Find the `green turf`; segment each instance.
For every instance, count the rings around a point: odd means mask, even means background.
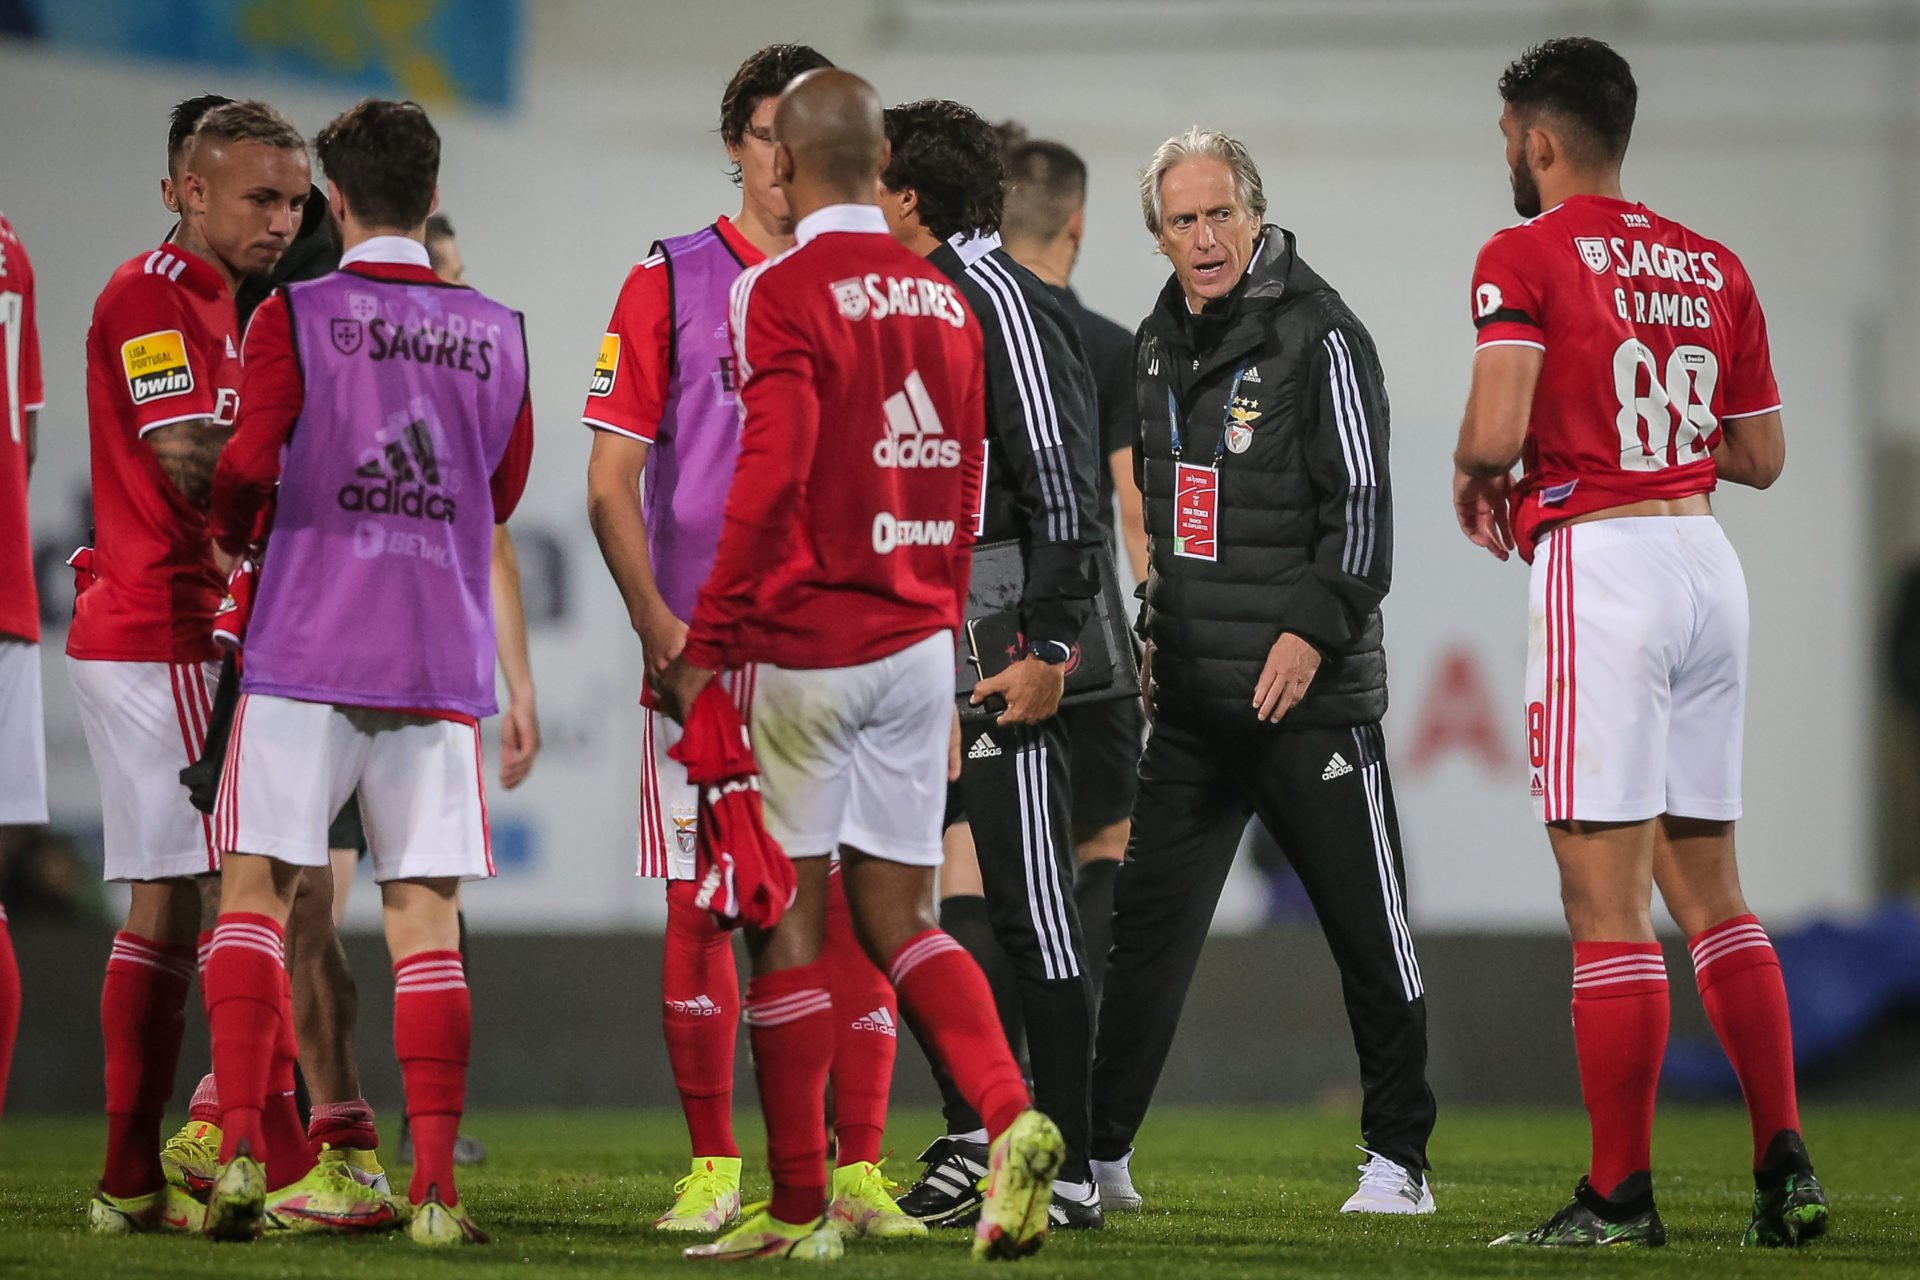
[[[1131,1276],[1692,1274],[1781,1276],[1803,1272],[1904,1275],[1920,1273],[1920,1113],[1825,1109],[1806,1118],[1809,1138],[1837,1212],[1829,1237],[1794,1254],[1741,1250],[1750,1193],[1744,1118],[1732,1111],[1665,1110],[1658,1134],[1659,1197],[1672,1244],[1662,1252],[1571,1256],[1487,1252],[1484,1242],[1505,1230],[1532,1225],[1563,1202],[1584,1150],[1584,1119],[1575,1113],[1454,1110],[1445,1110],[1434,1147],[1439,1214],[1422,1219],[1341,1218],[1335,1210],[1353,1185],[1352,1117],[1317,1110],[1158,1110],[1144,1133],[1135,1173],[1148,1210],[1115,1218],[1105,1233],[1055,1236],[1042,1254],[1018,1265],[1022,1276]],[[183,1238],[94,1238],[84,1232],[84,1198],[96,1169],[103,1128],[95,1122],[8,1116],[0,1130],[0,1276],[225,1277],[684,1275],[691,1265],[646,1228],[683,1166],[678,1116],[658,1113],[489,1113],[467,1125],[491,1147],[488,1165],[464,1175],[463,1195],[496,1244],[451,1256],[426,1253],[399,1237],[352,1240],[300,1239],[236,1247]],[[927,1244],[855,1243],[839,1274],[906,1278],[951,1273],[969,1265],[964,1233],[942,1230]],[[902,1167],[935,1130],[930,1116],[900,1115],[889,1136]],[[748,1195],[765,1194],[750,1165]]]

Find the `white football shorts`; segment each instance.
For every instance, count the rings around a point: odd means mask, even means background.
[[[637,876],[675,881],[695,879],[698,799],[698,789],[686,777],[685,767],[667,753],[679,742],[684,729],[672,719],[648,705],[643,711],[642,772],[639,791]],[[745,719],[744,683],[735,672],[722,672],[717,679],[735,695],[736,705]]]
[[[943,630],[880,660],[848,667],[802,670],[755,665],[742,672],[755,756],[761,771],[761,791],[767,828],[791,857],[824,856],[845,845],[877,858],[913,866],[938,867],[942,861],[941,826],[946,801],[948,749],[953,712],[953,635]]]
[[[1741,816],[1741,772],[1749,630],[1748,597],[1740,561],[1718,522],[1712,516],[1609,519],[1561,526],[1544,538],[1532,564],[1526,706],[1528,753],[1536,816],[1543,821],[1632,822],[1663,815],[1729,822]]]
[[[0,635],[0,825],[40,825],[48,822],[44,723],[39,644],[21,639]]]
[[[112,881],[146,881],[209,874],[220,869],[209,818],[193,807],[178,773],[202,753],[218,669],[215,663],[172,663],[69,659],[67,667],[89,752],[101,787],[105,879]]]
[[[476,725],[393,711],[339,706],[266,695],[242,694],[236,709],[214,817],[214,839],[221,850],[267,856],[295,866],[327,866],[329,824],[356,789],[376,881],[437,878],[481,879],[493,876],[479,731]]]

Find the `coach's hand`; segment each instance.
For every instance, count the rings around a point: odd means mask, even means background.
[[[665,671],[670,663],[679,656],[685,644],[688,626],[663,605],[651,611],[636,628],[643,647],[644,672],[651,678]]]
[[[714,671],[693,665],[677,655],[654,681],[658,709],[683,726],[698,696],[715,677]]]
[[[1149,643],[1143,647],[1140,662],[1140,695],[1142,708],[1145,720],[1149,723],[1153,721],[1155,710],[1155,691],[1152,678],[1152,670],[1153,646]]]
[[[1292,633],[1283,633],[1271,648],[1255,691],[1253,702],[1257,719],[1266,722],[1277,722],[1304,697],[1321,664],[1321,655],[1312,644]]]
[[[991,695],[998,694],[1004,698],[1007,709],[995,719],[995,723],[1005,725],[1039,723],[1056,715],[1064,691],[1065,664],[1050,664],[1028,655],[1013,663],[999,674],[976,684],[970,698],[971,704],[978,705]]]
[[[1490,477],[1478,476],[1456,469],[1453,488],[1456,517],[1461,529],[1474,544],[1484,548],[1501,561],[1506,561],[1515,545],[1511,530],[1510,511],[1513,483],[1511,475],[1505,474]]]

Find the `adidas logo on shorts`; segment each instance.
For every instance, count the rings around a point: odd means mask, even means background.
[[[998,757],[1003,754],[1002,749],[997,746],[986,733],[977,738],[968,751],[968,759],[977,760]]]
[[[882,1007],[854,1020],[851,1024],[853,1030],[860,1031],[870,1031],[897,1038],[897,1025],[893,1017]]]
[[[1337,750],[1331,758],[1323,771],[1321,779],[1324,783],[1353,772],[1353,768]]]
[[[693,1017],[713,1017],[720,1016],[724,1010],[705,994],[700,994],[688,1000],[665,1000],[666,1008],[671,1012]]]

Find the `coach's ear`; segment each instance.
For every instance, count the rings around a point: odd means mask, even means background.
[[[772,174],[774,185],[783,189],[789,185],[794,175],[795,165],[792,150],[783,142],[776,142],[772,165]]]
[[[344,228],[346,218],[348,211],[346,199],[338,183],[330,180],[328,186],[328,200],[330,214],[336,224]]]

